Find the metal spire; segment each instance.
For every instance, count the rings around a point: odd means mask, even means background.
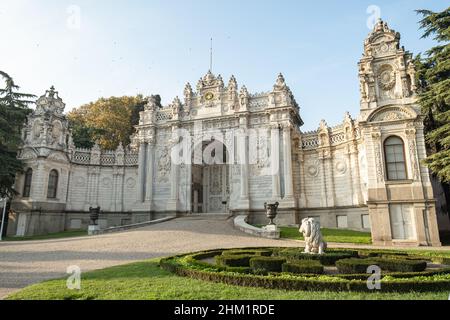
[[[210,54],[210,66],[209,71],[212,72],[213,60],[213,38],[211,38]]]

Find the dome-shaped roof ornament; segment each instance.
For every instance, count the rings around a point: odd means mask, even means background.
[[[274,86],[274,91],[280,91],[289,90],[289,89],[286,84],[285,79],[282,73],[279,73],[278,77]]]

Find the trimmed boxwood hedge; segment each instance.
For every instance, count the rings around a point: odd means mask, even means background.
[[[282,270],[282,265],[286,262],[286,258],[278,257],[264,257],[260,256],[262,257],[252,257],[250,260],[250,266],[253,271],[260,272],[262,271],[267,272],[281,272]]]
[[[251,250],[245,249],[238,249],[234,250],[226,250],[221,253],[224,255],[247,255],[266,256],[271,256],[272,254],[272,250],[260,249]]]
[[[321,274],[325,271],[324,270],[323,264],[322,266],[319,261],[311,260],[300,260],[296,262],[287,262],[282,265],[282,272],[301,274]]]
[[[375,258],[375,263],[379,265],[382,270],[394,271],[395,272],[419,272],[424,271],[427,267],[427,262],[422,260],[411,260],[395,258],[395,259],[389,258],[391,259],[383,258]]]
[[[336,261],[343,259],[353,258],[354,257],[358,257],[358,251],[332,251],[330,250],[325,253],[321,255],[312,254],[304,253],[302,249],[294,248],[296,249],[289,248],[276,252],[276,256],[286,257],[288,261],[297,260],[318,260],[323,265],[335,265]]]
[[[336,266],[339,272],[346,274],[361,274],[366,273],[368,267],[372,265],[376,265],[380,267],[383,271],[402,272],[420,272],[425,270],[428,264],[424,261],[416,260],[410,260],[397,258],[393,259],[381,258],[377,258],[357,259],[353,258],[351,259],[346,259],[340,260],[336,262]]]
[[[181,276],[188,277],[200,280],[222,283],[232,285],[236,285],[252,287],[260,287],[270,289],[299,290],[306,291],[355,291],[359,292],[370,291],[367,287],[367,279],[359,280],[351,280],[321,276],[309,277],[296,277],[288,278],[271,275],[267,276],[259,276],[244,274],[205,271],[194,269],[189,269],[176,261],[184,256],[176,256],[160,260],[160,265],[164,270]],[[429,280],[423,279],[419,281],[415,280],[401,279],[395,280],[382,281],[382,292],[405,292],[414,291],[418,292],[435,291],[445,291],[450,290],[450,279],[434,280]],[[446,274],[450,273],[449,269]]]
[[[245,254],[237,255],[222,255],[215,256],[215,260],[217,264],[221,266],[238,267],[249,267],[250,259],[254,257],[254,255]]]
[[[373,265],[377,265],[377,264],[374,259],[365,259],[352,258],[348,259],[343,259],[336,262],[336,266],[339,272],[345,274],[361,274],[366,273],[369,266]]]
[[[365,249],[363,250],[359,250],[358,252],[358,256],[363,257],[381,257],[382,255],[399,256],[407,257],[408,253],[394,250],[390,250],[370,249]]]

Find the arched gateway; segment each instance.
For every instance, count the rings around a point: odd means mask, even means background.
[[[113,151],[103,151],[97,146],[89,150],[75,148],[63,110],[65,105],[53,87],[36,101],[36,110],[29,116],[23,131],[24,144],[19,156],[26,163],[25,172],[17,177],[15,189],[24,192],[13,201],[14,215],[10,217],[8,233],[28,235],[85,227],[89,221],[88,208],[100,206],[103,210],[99,222],[102,227],[135,223],[170,215],[223,213],[248,215],[251,222],[266,223],[264,204],[267,200],[280,202],[278,224],[294,224],[308,217],[315,217],[323,227],[371,230],[374,244],[440,245],[437,218],[448,217],[436,212],[428,170],[420,164],[426,155],[421,114],[416,95],[414,64],[411,55],[401,47],[399,34],[389,28],[385,22],[379,21],[364,43],[364,53],[359,65],[360,92],[361,96],[360,113],[356,121],[347,112],[341,124],[330,128],[324,119],[316,131],[303,132],[299,106],[281,73],[270,91],[251,95],[245,86],[240,87],[232,75],[226,86],[221,76],[208,71],[198,82],[194,91],[190,84],[185,86],[183,99],[175,98],[171,104],[160,107],[154,97],[149,97],[130,145]]]
[[[231,174],[229,161],[230,157],[228,153],[227,148],[222,142],[214,139],[208,141],[203,141],[193,150],[192,161],[192,174],[191,195],[192,213],[230,213],[230,195],[232,191],[230,187]]]

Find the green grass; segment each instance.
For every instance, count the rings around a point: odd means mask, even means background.
[[[349,230],[339,229],[328,229],[325,228],[321,229],[324,239],[328,242],[345,243],[368,244],[372,244],[371,233],[369,232],[362,232]],[[300,234],[297,227],[280,227],[281,233],[281,238],[285,238],[299,240],[304,240],[303,235]]]
[[[53,233],[45,235],[34,236],[22,237],[7,237],[3,240],[5,241],[23,241],[44,240],[54,239],[65,238],[69,238],[74,237],[87,236],[87,231],[85,230],[74,230],[70,231],[66,231],[57,233]]]
[[[242,300],[299,299],[330,299],[334,300],[355,299],[374,300],[372,299],[396,300],[400,299],[405,300],[421,299],[436,300],[448,300],[448,292],[431,292],[423,293],[411,292],[402,294],[377,292],[369,293],[343,292],[315,292],[275,290],[259,288],[249,288],[201,281],[188,278],[178,277],[159,268],[158,259],[146,261],[90,272],[82,273],[81,290],[67,290],[66,285],[66,279],[54,280],[31,286],[7,298],[11,300],[18,300],[22,299],[29,300],[37,299],[42,300],[131,300],[178,300],[182,299],[191,300],[232,300],[237,299]]]

